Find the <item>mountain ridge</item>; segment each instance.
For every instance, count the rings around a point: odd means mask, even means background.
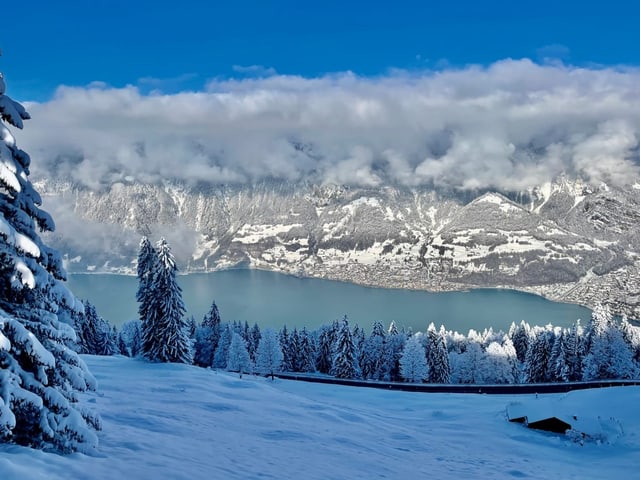
[[[44,180],[37,185],[58,220],[59,228],[49,241],[65,254],[70,272],[94,271],[132,273],[140,235],[168,237],[185,272],[201,272],[241,266],[312,277],[342,280],[366,285],[439,291],[486,287],[512,288],[537,293],[552,299],[594,306],[598,302],[612,303],[616,312],[640,319],[640,188],[594,185],[562,177],[555,182],[523,192],[482,191],[474,196],[468,192],[439,192],[433,189],[385,186],[381,188],[265,182],[252,185],[190,185],[171,182],[155,185],[130,182],[114,184],[98,192],[64,182]]]

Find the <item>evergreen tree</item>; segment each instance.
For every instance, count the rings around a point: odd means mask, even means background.
[[[200,326],[196,327],[194,347],[194,364],[199,366],[206,367],[214,366],[214,355],[219,342],[221,325],[221,317],[215,301],[213,301],[209,311],[205,315]]]
[[[283,359],[281,368],[283,372],[290,372],[294,371],[295,355],[291,350],[290,340],[290,336],[288,331],[286,325],[284,325],[279,334],[279,339],[283,354]]]
[[[298,334],[298,345],[299,351],[298,360],[299,364],[298,365],[299,371],[304,373],[315,372],[315,346],[312,338],[306,328],[305,326]]]
[[[634,361],[638,364],[640,361],[640,328],[631,325],[626,316],[623,316],[620,325],[620,330],[622,334],[625,341],[629,347],[633,354]]]
[[[428,326],[427,337],[426,357],[429,370],[429,383],[445,384],[450,383],[450,368],[448,354],[445,337],[445,331],[443,326],[437,332],[433,323]]]
[[[384,328],[380,322],[374,322],[371,335],[366,340],[363,345],[362,358],[362,363],[363,379],[381,380],[384,374],[381,367],[384,355],[385,341],[385,336]]]
[[[257,350],[261,337],[261,332],[259,327],[257,323],[254,324],[250,331],[249,339],[248,344],[248,349],[253,363],[255,363],[256,358]]]
[[[338,378],[351,379],[356,379],[361,377],[361,373],[359,369],[357,361],[358,357],[358,352],[354,343],[347,316],[345,315],[334,346],[334,354],[331,374]]]
[[[231,341],[232,335],[234,333],[233,329],[231,325],[227,323],[228,324],[221,325],[221,333],[215,353],[214,351],[213,366],[214,368],[223,369],[227,369],[228,352]]]
[[[316,369],[319,373],[328,374],[330,373],[332,365],[334,336],[333,327],[330,325],[324,325],[320,328],[320,332],[318,335],[318,345],[316,357]]]
[[[562,351],[564,358],[559,368],[562,380],[571,382],[582,380],[582,361],[583,353],[581,347],[583,330],[580,324],[580,320],[577,320],[575,324],[563,336],[563,340]]]
[[[272,329],[265,329],[260,339],[256,354],[256,368],[258,372],[264,375],[270,375],[274,380],[274,373],[279,372],[282,364],[283,355],[277,333]]]
[[[240,378],[242,378],[243,373],[250,373],[251,369],[251,363],[245,340],[243,338],[238,332],[233,332],[228,351],[227,364],[227,370],[239,373]]]
[[[523,379],[524,383],[542,383],[550,381],[547,369],[551,352],[553,333],[550,326],[544,328],[535,326],[531,331],[532,335],[523,367]]]
[[[407,382],[417,383],[422,382],[428,378],[429,374],[429,368],[426,359],[425,350],[420,339],[416,336],[412,336],[406,343],[400,361],[400,373],[403,379]]]
[[[84,300],[84,315],[79,316],[79,321],[76,325],[77,343],[80,353],[99,355],[114,355],[117,351],[117,346],[113,337],[111,328],[107,321],[98,315],[94,305],[87,300]]]
[[[51,216],[40,208],[42,201],[29,179],[30,156],[18,147],[7,125],[22,129],[24,120],[30,118],[23,107],[6,95],[4,79],[0,73],[0,393],[0,441],[67,452],[79,450],[90,452],[97,444],[96,430],[101,426],[99,418],[78,406],[78,392],[95,388],[95,381],[84,363],[69,346],[75,338],[72,316],[82,313],[83,306],[62,282],[67,278],[60,253],[45,245],[37,231],[53,231],[55,227]]]
[[[135,357],[142,353],[142,335],[141,322],[138,320],[131,320],[123,324],[120,330],[119,334],[120,354],[131,357]]]
[[[467,344],[464,352],[459,354],[452,352],[450,356],[451,368],[451,374],[450,378],[453,383],[470,384],[480,384],[485,383],[485,379],[487,375],[486,368],[485,354],[479,341],[470,340]]]
[[[513,322],[508,335],[510,337],[517,354],[517,358],[520,363],[524,362],[529,345],[531,334],[531,328],[523,319],[517,327]]]
[[[636,374],[636,367],[633,361],[633,354],[619,327],[613,319],[608,307],[600,305],[594,309],[589,330],[589,348],[583,362],[583,380],[616,379],[627,379],[634,378]]]
[[[185,308],[182,299],[182,291],[176,280],[177,267],[169,246],[165,239],[161,239],[157,245],[157,261],[153,267],[151,275],[153,296],[148,307],[147,317],[142,324],[142,345],[144,354],[149,360],[164,362],[192,363],[191,343],[188,334],[188,325],[184,318]]]
[[[157,253],[146,236],[143,236],[140,242],[137,263],[137,270],[138,288],[136,294],[136,299],[139,304],[138,310],[140,321],[144,323],[148,320],[150,306],[153,299],[153,270],[158,262]]]
[[[561,328],[556,327],[550,336],[551,350],[548,361],[547,368],[547,376],[549,381],[554,382],[559,382],[563,381],[564,373],[566,370],[565,360],[566,356],[564,350],[566,341],[564,333]]]
[[[389,333],[384,344],[384,349],[383,358],[380,366],[382,379],[386,381],[400,381],[402,378],[400,372],[400,360],[407,338],[404,333],[400,333],[396,327],[394,322],[392,322],[389,329]]]
[[[483,383],[500,384],[511,384],[516,383],[516,375],[517,371],[514,371],[513,364],[514,358],[510,358],[510,352],[502,345],[497,342],[491,342],[487,347],[483,358],[484,360],[482,380]],[[515,348],[511,354],[515,356]]]
[[[291,333],[288,338],[287,348],[286,346],[287,353],[291,366],[291,372],[301,372],[301,365],[302,361],[300,347],[300,339],[299,334],[297,328],[294,327],[293,331]]]

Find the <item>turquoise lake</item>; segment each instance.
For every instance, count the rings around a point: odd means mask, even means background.
[[[178,277],[188,314],[200,321],[214,299],[218,305],[223,321],[247,321],[251,324],[256,322],[262,327],[305,327],[312,329],[347,315],[352,323],[357,323],[369,332],[373,321],[381,321],[386,327],[392,320],[400,327],[411,328],[415,331],[425,331],[430,322],[464,333],[471,329],[482,330],[489,327],[506,330],[513,321],[525,320],[531,324],[568,326],[580,317],[584,325],[590,318],[590,309],[576,305],[553,302],[532,294],[508,290],[492,289],[435,293],[394,289],[370,288],[343,282],[295,277],[272,272],[253,270],[229,270],[211,273],[182,275]],[[137,279],[132,276],[104,274],[70,274],[68,285],[78,298],[91,300],[101,316],[116,325],[137,317],[137,305],[135,298]]]

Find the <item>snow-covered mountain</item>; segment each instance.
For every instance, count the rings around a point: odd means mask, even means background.
[[[601,301],[617,303],[616,311],[640,318],[640,184],[622,188],[603,185],[597,187],[560,177],[557,181],[523,193],[476,192],[467,194],[400,187],[370,188],[289,184],[280,182],[235,186],[117,183],[98,192],[60,182],[43,181],[37,186],[46,196],[45,205],[58,220],[58,232],[48,241],[67,255],[70,271],[132,271],[140,235],[167,236],[186,272],[203,271],[240,266],[279,271],[296,275],[337,279],[376,286],[439,290],[481,287],[508,287],[541,293],[551,298],[591,305]]]

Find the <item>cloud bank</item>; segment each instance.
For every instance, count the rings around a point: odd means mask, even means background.
[[[393,184],[464,189],[491,188],[517,191],[546,182],[562,174],[581,176],[590,182],[629,183],[640,177],[640,69],[582,68],[560,65],[539,65],[526,60],[505,60],[489,66],[416,73],[395,71],[383,77],[363,78],[347,73],[314,78],[278,75],[238,80],[212,80],[204,91],[173,94],[143,94],[135,87],[114,89],[97,83],[83,88],[60,87],[51,102],[26,104],[33,118],[17,136],[18,144],[32,155],[34,176],[56,176],[97,189],[119,181],[155,182],[169,178],[188,182],[239,183],[273,179],[373,186]]]

